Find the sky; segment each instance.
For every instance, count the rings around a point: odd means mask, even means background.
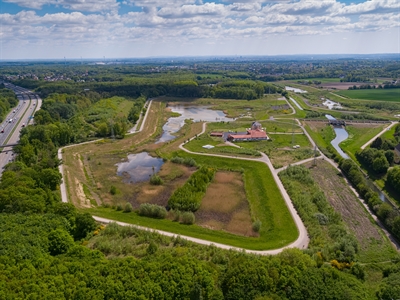
[[[21,59],[48,59],[99,58],[103,59],[124,58],[184,56],[280,55],[303,54],[351,54],[400,53],[400,0],[275,0],[220,0],[216,1],[202,0],[2,0],[0,4],[0,60]]]

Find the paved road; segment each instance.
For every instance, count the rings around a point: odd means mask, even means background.
[[[21,128],[29,124],[32,116],[36,110],[40,108],[42,102],[39,96],[35,94],[31,91],[14,85],[9,83],[4,83],[4,86],[14,91],[19,101],[18,105],[8,114],[4,121],[0,126],[0,145],[7,144],[14,144],[18,143]],[[5,165],[13,159],[13,152],[12,147],[4,147],[0,155],[0,176]]]

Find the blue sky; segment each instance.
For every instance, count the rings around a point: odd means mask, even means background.
[[[282,0],[278,1],[260,0],[176,0],[172,1],[164,0],[2,0],[0,4],[0,59],[77,58],[102,58],[172,56],[312,54],[367,53],[400,53],[400,0],[341,1],[333,0]]]

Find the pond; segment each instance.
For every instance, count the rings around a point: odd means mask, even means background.
[[[181,127],[185,124],[185,119],[191,119],[195,122],[204,121],[212,122],[227,121],[235,121],[231,118],[227,118],[225,113],[219,110],[213,110],[209,108],[209,106],[178,105],[177,105],[172,105],[174,106],[169,106],[172,112],[178,113],[181,115],[178,117],[173,117],[169,118],[167,122],[163,127],[163,133],[159,140],[155,143],[166,142],[175,139],[174,133],[178,132]]]
[[[285,90],[290,91],[292,91],[296,93],[307,93],[307,91],[297,88],[294,88],[289,86],[285,86]]]
[[[341,156],[346,159],[349,159],[349,156],[345,153],[342,150],[339,146],[340,143],[348,138],[348,135],[347,130],[341,127],[334,127],[334,130],[336,135],[335,139],[331,141],[332,146],[336,149]],[[336,120],[333,116],[329,115],[325,115],[327,119],[332,120]]]
[[[340,109],[344,108],[340,105],[341,104],[336,102],[329,100],[331,99],[326,99],[322,98],[321,100],[325,101],[321,104],[325,106],[326,106],[330,109]]]
[[[134,183],[141,182],[149,180],[150,176],[157,173],[160,169],[164,162],[162,158],[155,158],[151,156],[146,152],[135,154],[128,154],[128,161],[116,164],[117,168],[117,176],[124,176],[124,182],[130,183]]]

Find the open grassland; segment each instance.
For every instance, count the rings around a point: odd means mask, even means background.
[[[244,187],[246,192],[246,196],[251,214],[252,221],[258,219],[262,222],[259,237],[247,237],[236,235],[223,231],[213,230],[196,225],[189,226],[166,220],[157,220],[150,218],[138,216],[136,213],[123,213],[107,208],[90,208],[89,210],[92,214],[112,219],[168,231],[179,234],[191,236],[234,246],[257,250],[262,250],[279,248],[292,242],[297,238],[298,232],[295,224],[267,166],[264,163],[221,158],[192,155],[182,151],[172,154],[184,157],[193,157],[199,164],[211,166],[220,170],[234,170],[243,172]],[[244,222],[248,222],[248,218],[241,212],[236,217]]]
[[[271,115],[276,116],[280,115],[284,115],[292,113],[292,111],[288,105],[285,99],[279,94],[272,94],[270,95],[265,95],[263,98],[254,100],[233,100],[211,99],[202,99],[198,104],[212,105],[214,109],[222,110],[226,113],[228,117],[241,118],[245,117],[246,118],[257,120],[266,120]]]
[[[376,124],[361,123],[357,124],[352,124],[345,127],[349,135],[348,139],[347,139],[340,144],[341,149],[345,151],[353,160],[357,161],[355,157],[356,151],[360,150],[362,145],[363,145],[367,142],[377,134],[382,131],[383,128],[388,126],[388,124]]]
[[[272,141],[262,141],[244,142],[240,142],[234,143],[239,146],[246,149],[259,151],[266,153],[269,157],[275,169],[313,156],[313,153],[311,145],[306,135],[302,134],[270,134]],[[294,149],[293,146],[298,144],[301,148]]]
[[[208,136],[204,134],[192,140],[184,145],[185,148],[193,152],[202,153],[225,154],[223,155],[240,156],[244,157],[247,156],[251,156],[255,157],[257,156],[261,156],[257,151],[250,149],[235,147],[229,144],[225,144],[222,138]],[[204,145],[211,145],[215,148],[207,149],[203,148]]]
[[[396,102],[400,102],[400,89],[398,88],[396,89],[370,89],[352,90],[348,90],[338,91],[337,94],[348,97],[352,99],[372,100],[385,101]]]
[[[252,229],[252,220],[242,178],[241,172],[232,172],[220,171],[215,174],[214,179],[208,187],[205,195],[203,199],[199,210],[195,213],[196,219],[196,224],[208,228],[215,230],[223,230],[228,232],[245,236],[257,236]]]
[[[322,146],[326,148],[335,137],[335,133],[332,127],[327,124],[328,123],[321,122],[303,121],[303,124],[313,139],[317,144]]]

